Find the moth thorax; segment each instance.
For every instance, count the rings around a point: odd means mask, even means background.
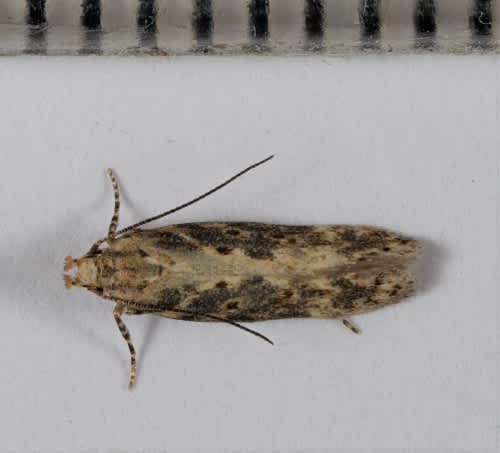
[[[77,283],[83,286],[96,286],[97,274],[97,270],[94,259],[90,258],[84,258],[78,261],[77,273],[76,278]]]

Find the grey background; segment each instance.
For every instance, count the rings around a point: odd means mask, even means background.
[[[493,57],[309,58],[234,58],[122,59],[21,57],[1,60],[0,72],[2,147],[0,154],[0,337],[3,348],[0,381],[0,450],[17,452],[118,451],[231,452],[386,452],[496,452],[498,427],[499,165],[498,124],[499,60]],[[112,209],[112,194],[104,169],[113,166],[122,185],[122,226],[185,201],[273,152],[277,158],[216,195],[159,223],[210,220],[250,220],[286,223],[336,223],[373,224],[394,229],[425,240],[419,295],[404,303],[353,319],[364,331],[357,337],[335,320],[285,320],[252,325],[276,341],[274,347],[227,325],[189,323],[146,317],[126,317],[139,354],[138,386],[132,393],[127,390],[128,352],[112,318],[112,304],[82,290],[65,291],[62,280],[63,256],[84,254],[91,242],[105,233]]]

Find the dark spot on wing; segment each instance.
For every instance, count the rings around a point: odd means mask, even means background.
[[[214,247],[221,253],[225,254],[236,248],[241,249],[245,255],[258,259],[273,259],[273,251],[278,243],[267,235],[262,232],[263,228],[248,228],[247,237],[243,238],[225,232],[222,226],[204,225],[194,223],[188,224],[177,225],[177,227],[183,229],[187,235],[204,245]],[[233,229],[237,228],[240,224],[235,224]]]
[[[255,276],[244,281],[236,287],[231,287],[227,285],[217,285],[211,289],[203,291],[196,297],[190,301],[189,310],[199,313],[216,313],[224,315],[224,308],[238,311],[229,316],[230,319],[242,321],[249,320],[265,319],[269,317],[269,313],[279,308],[280,304],[276,304],[279,294],[278,289],[261,276]]]
[[[354,308],[355,304],[364,303],[370,303],[376,291],[376,288],[371,286],[363,286],[345,278],[341,278],[333,281],[333,286],[341,289],[340,293],[332,301],[334,308],[349,310]]]
[[[215,288],[203,291],[195,298],[190,302],[189,309],[195,312],[200,313],[216,313],[220,311],[224,302],[233,297],[234,292],[226,287],[222,288],[216,287]]]
[[[168,288],[164,288],[161,293],[161,301],[160,305],[163,310],[166,310],[174,308],[179,305],[182,301],[182,297],[181,293],[178,289]]]
[[[245,253],[249,256],[253,258],[260,259],[273,259],[273,250],[277,244],[276,242],[267,238],[263,234],[257,233],[247,241],[245,249]]]
[[[194,285],[190,284],[186,284],[182,286],[183,291],[189,294],[190,293],[195,293],[196,291],[196,287]]]
[[[304,236],[303,236],[305,244],[311,246],[331,246],[332,242],[328,239],[325,236],[322,232],[311,230],[309,230],[304,232]]]
[[[192,251],[198,249],[196,243],[192,242],[178,234],[174,232],[162,229],[153,229],[149,230],[142,230],[141,234],[142,234],[149,238],[156,239],[156,245],[161,248],[168,249]]]
[[[326,290],[312,287],[304,286],[300,289],[300,290],[299,294],[301,299],[308,300],[321,298],[332,292]]]
[[[220,246],[216,248],[217,252],[218,252],[221,254],[226,255],[230,254],[233,250],[233,248],[228,247],[224,246]]]
[[[246,301],[246,308],[248,311],[257,310],[261,310],[273,302],[273,297],[276,296],[276,288],[261,276],[255,276],[243,282],[239,289],[244,294]]]
[[[338,233],[338,238],[345,244],[339,248],[340,252],[348,255],[355,252],[364,251],[371,249],[382,250],[385,246],[386,248],[389,237],[389,233],[383,230],[374,229],[374,230],[361,231],[353,227],[345,227],[344,230]],[[378,254],[374,250],[371,254]]]

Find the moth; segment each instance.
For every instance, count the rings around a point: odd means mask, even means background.
[[[415,285],[412,267],[420,247],[417,240],[380,228],[368,226],[333,225],[292,226],[249,222],[209,222],[180,224],[150,229],[140,229],[143,225],[178,211],[212,194],[244,174],[270,160],[271,156],[247,168],[213,189],[178,207],[118,230],[120,200],[118,183],[112,171],[108,169],[114,192],[114,210],[107,236],[95,242],[81,258],[65,257],[65,287],[80,286],[114,303],[114,319],[130,351],[129,389],[134,386],[136,378],[136,353],[128,330],[122,319],[123,315],[152,314],[181,320],[225,322],[258,336],[272,344],[269,338],[239,323],[296,317],[327,318],[339,319],[356,334],[360,330],[349,320],[350,316],[397,303],[414,293]]]

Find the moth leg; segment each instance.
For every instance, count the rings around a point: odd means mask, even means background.
[[[131,367],[129,381],[129,389],[133,388],[135,384],[136,374],[136,352],[131,340],[130,334],[126,326],[122,321],[121,316],[124,312],[125,308],[123,304],[118,303],[115,306],[113,314],[118,327],[123,337],[127,343],[130,353],[131,363]]]
[[[87,254],[95,254],[103,243],[111,241],[115,238],[116,231],[118,227],[119,218],[120,202],[119,187],[116,178],[113,173],[112,170],[108,168],[107,173],[110,177],[114,193],[114,209],[112,218],[109,227],[108,231],[108,235],[106,238],[100,239],[94,243]]]
[[[361,334],[361,330],[348,319],[344,318],[343,317],[342,322],[343,324],[353,332],[357,334]]]
[[[91,255],[95,254],[98,250],[101,244],[102,244],[107,241],[107,238],[102,238],[104,239],[100,239],[93,244],[89,250],[86,255]]]
[[[110,168],[108,168],[107,172],[111,180],[112,185],[114,193],[114,210],[112,218],[109,226],[108,235],[108,239],[114,239],[117,230],[119,219],[120,201],[120,197],[118,184],[115,176]]]

